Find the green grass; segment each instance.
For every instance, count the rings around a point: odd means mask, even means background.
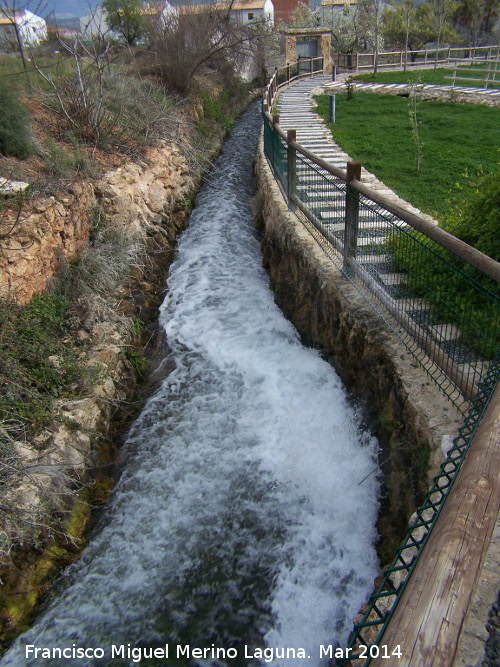
[[[17,52],[12,54],[0,54],[0,79],[4,79],[8,85],[25,93],[29,93],[28,82],[28,77],[25,73],[20,55]],[[36,51],[36,63],[46,74],[50,71],[54,79],[58,76],[64,76],[74,72],[74,61],[67,56],[59,55],[43,55]],[[27,54],[25,55],[28,73],[31,81],[36,87],[46,91],[50,90],[50,86],[35,71],[33,63]]]
[[[412,82],[413,83],[418,80],[422,83],[429,84],[449,84],[450,82],[443,77],[447,76],[451,76],[454,71],[440,67],[435,72],[432,68],[419,70],[409,69],[405,72],[401,70],[393,71],[379,71],[375,78],[372,72],[355,76],[353,77],[355,81],[395,84]]]
[[[403,70],[391,71],[379,71],[375,78],[372,72],[353,77],[356,81],[367,82],[385,83],[389,84],[414,83],[418,81],[423,84],[451,85],[451,80],[445,77],[453,76],[453,68],[438,67],[434,72],[434,68],[418,69],[408,69],[405,73]],[[475,87],[484,88],[483,82],[465,81],[457,81],[455,85],[460,86]],[[483,78],[483,73],[473,71],[469,73],[461,70],[456,75],[460,77]],[[486,73],[486,64],[474,63],[473,68],[482,68]],[[500,87],[500,79],[497,73],[497,82],[495,88]],[[464,66],[464,70],[469,69]]]
[[[70,384],[79,382],[89,372],[83,369],[76,359],[70,334],[65,320],[67,305],[64,297],[53,295],[35,295],[27,306],[21,306],[10,300],[0,298],[0,424],[15,421],[25,424],[30,433],[35,433],[50,422],[54,399],[62,395]]]
[[[440,218],[447,214],[452,203],[459,203],[474,191],[477,174],[480,168],[486,173],[497,170],[500,158],[500,109],[476,105],[422,101],[418,101],[418,114],[422,153],[420,174],[416,170],[416,151],[410,123],[408,99],[397,96],[357,92],[349,102],[344,94],[337,95],[335,124],[326,123],[337,142],[346,152],[402,197],[425,212]],[[329,113],[329,96],[317,96],[318,111],[326,121]]]

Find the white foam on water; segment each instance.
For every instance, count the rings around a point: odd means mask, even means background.
[[[244,658],[245,644],[250,656],[257,647],[304,649],[311,658],[273,659],[272,665],[320,665],[319,647],[337,642],[345,646],[355,613],[368,596],[378,569],[374,548],[378,485],[375,474],[359,485],[375,465],[377,442],[358,427],[358,418],[334,370],[313,350],[303,347],[295,330],[275,305],[268,278],[261,266],[260,249],[248,206],[252,192],[251,167],[260,120],[254,108],[241,120],[197,201],[187,232],[182,236],[168,282],[169,291],[160,318],[176,365],[133,426],[123,453],[123,471],[111,501],[80,560],[66,572],[66,581],[30,630],[22,636],[1,661],[1,665],[45,664],[21,660],[25,643],[41,646],[104,646],[108,655],[111,644],[216,646],[237,648],[239,661],[200,664],[256,664],[260,661]],[[95,664],[91,661],[64,662],[60,664]],[[99,664],[114,664],[107,658]]]

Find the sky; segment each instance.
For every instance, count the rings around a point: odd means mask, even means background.
[[[99,3],[94,0],[40,0],[30,0],[26,8],[34,13],[44,17],[54,12],[57,18],[81,17],[89,13],[89,6],[92,7]],[[19,2],[16,4],[24,6],[24,2]]]

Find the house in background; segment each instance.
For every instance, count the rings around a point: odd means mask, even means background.
[[[44,19],[25,9],[13,11],[0,9],[0,48],[4,50],[18,49],[17,34],[23,46],[36,46],[42,41],[47,39],[47,27]]]
[[[86,39],[91,39],[100,36],[105,36],[110,39],[119,39],[120,35],[110,31],[106,18],[106,11],[99,7],[80,18],[80,34]],[[141,13],[145,16],[150,16],[161,15],[164,17],[170,16],[174,13],[176,13],[176,9],[166,0],[161,6],[162,8],[160,13],[157,4],[145,5]]]
[[[230,13],[231,17],[239,24],[246,24],[252,21],[264,21],[272,27],[274,24],[274,5],[272,0],[236,0],[232,5]]]
[[[102,8],[98,7],[79,19],[80,23],[80,34],[86,39],[91,39],[94,37],[101,36],[105,34],[110,30],[106,20],[106,13]]]
[[[309,0],[274,0],[274,11],[275,21],[284,23],[288,25],[292,22],[292,14],[297,8],[300,2],[308,6],[310,5]]]

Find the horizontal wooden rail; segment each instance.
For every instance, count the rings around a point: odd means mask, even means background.
[[[500,283],[500,264],[488,256],[447,232],[440,227],[430,223],[422,217],[399,206],[383,195],[377,192],[360,182],[353,182],[352,186],[359,192],[398,217],[402,220],[436,241],[484,272]]]
[[[389,624],[379,644],[400,647],[401,659],[378,659],[371,662],[372,667],[449,667],[455,663],[459,641],[467,615],[472,607],[475,593],[500,508],[500,486],[498,482],[500,472],[500,384],[491,399],[459,473]]]
[[[471,62],[491,59],[493,54],[500,55],[500,48],[497,44],[480,47],[443,47],[439,49],[407,50],[407,66],[412,67],[436,63],[436,50],[438,55],[438,65],[447,62],[450,58],[456,59],[466,52],[470,55],[460,58],[465,62]],[[338,52],[334,58],[340,68],[352,70],[368,69],[373,67],[375,55],[373,52],[363,53],[358,52],[349,54]],[[384,51],[379,53],[377,59],[378,67],[402,67],[405,54],[404,50],[398,51]],[[384,58],[395,61],[393,62],[384,62]]]
[[[461,368],[460,364],[440,346],[432,336],[414,320],[356,260],[358,244],[360,204],[368,211],[381,208],[382,220],[387,213],[387,224],[405,225],[417,231],[490,277],[500,284],[500,264],[491,258],[418,215],[407,210],[360,181],[361,167],[360,163],[348,162],[346,171],[335,166],[304,147],[296,141],[296,130],[289,129],[286,134],[279,124],[279,116],[264,112],[265,121],[271,126],[287,150],[287,176],[282,184],[289,203],[303,213],[307,218],[344,258],[343,270],[347,276],[356,275],[371,294],[375,295],[396,323],[402,327],[436,367],[441,370],[469,404],[476,398],[478,386],[475,374]],[[340,189],[339,183],[345,184],[345,210],[338,222],[343,224],[344,240],[337,238],[318,216],[311,206],[297,194],[297,154],[306,159],[314,167],[318,168],[318,177],[324,176],[326,186],[330,174],[338,184],[332,183],[332,187]],[[399,222],[391,221],[391,216],[395,217]]]
[[[280,68],[276,68],[265,90],[263,98],[264,111],[268,112],[272,111],[273,106],[280,88],[293,82],[298,79],[323,72],[324,66],[324,59],[321,55],[320,57],[303,58]],[[297,74],[291,76],[291,70],[297,67]],[[280,83],[279,81],[280,75],[286,75],[286,78]],[[305,65],[309,67],[305,71],[300,69]],[[320,65],[319,69],[314,69],[314,64]]]
[[[361,182],[354,180],[350,184],[356,191],[396,216],[411,226],[439,243],[478,268],[500,283],[500,264],[485,254],[474,248],[436,225],[430,223],[422,217],[399,206],[384,195],[379,193]],[[295,141],[291,141],[289,146],[310,160],[328,173],[343,181],[348,182],[347,173],[318,156]],[[273,118],[269,113],[265,112],[267,119],[274,124],[275,129],[282,138],[287,142],[287,134]]]

